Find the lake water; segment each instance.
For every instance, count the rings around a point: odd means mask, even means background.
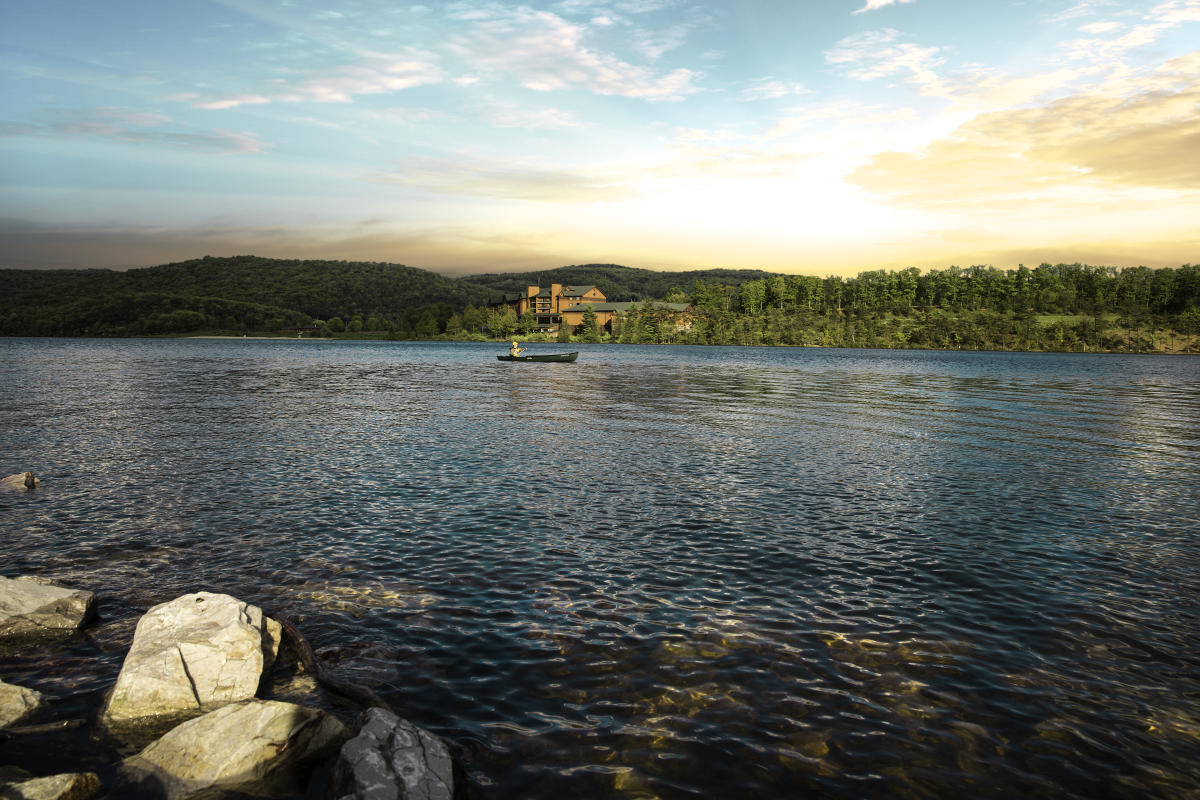
[[[333,671],[373,687],[404,715],[457,744],[476,798],[996,797],[1195,797],[1200,795],[1200,357],[581,345],[577,364],[498,363],[502,345],[226,340],[0,340],[1,473],[32,469],[45,481],[37,493],[0,495],[1,575],[46,574],[98,592],[102,619],[93,633],[44,650],[0,655],[0,678],[46,690],[63,709],[89,712],[114,680],[138,615],[151,605],[197,589],[227,592],[294,619]],[[0,744],[0,763],[38,759],[12,741]]]

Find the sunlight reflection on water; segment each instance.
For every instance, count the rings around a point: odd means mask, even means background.
[[[473,786],[485,797],[979,796],[1184,797],[1200,793],[1199,533],[1200,360],[1185,358],[720,348],[586,347],[576,364],[500,364],[493,345],[321,342],[0,340],[1,396],[9,415],[1,440],[11,471],[38,469],[46,491],[0,498],[6,541],[3,575],[36,572],[97,589],[104,623],[90,644],[66,644],[53,657],[0,655],[0,673],[87,707],[113,679],[137,615],[150,605],[199,588],[228,592],[294,616],[335,670],[372,685],[412,719],[463,745]]]

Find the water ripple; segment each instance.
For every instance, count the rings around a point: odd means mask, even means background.
[[[577,364],[500,365],[490,345],[306,342],[0,340],[0,397],[10,416],[0,438],[12,471],[37,468],[45,490],[0,498],[6,546],[2,574],[41,573],[99,590],[103,622],[91,635],[39,654],[0,654],[0,674],[87,710],[111,683],[138,614],[153,604],[199,588],[230,592],[297,619],[330,669],[374,687],[411,718],[458,743],[478,797],[564,797],[1191,797],[1200,793],[1200,572],[1200,362],[1190,358],[718,348],[586,347]],[[0,750],[0,762],[39,758]]]

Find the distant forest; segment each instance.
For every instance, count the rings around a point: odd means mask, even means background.
[[[1001,270],[984,266],[930,270],[869,271],[852,278],[784,275],[757,270],[654,271],[613,265],[579,265],[544,271],[447,278],[428,271],[391,263],[272,259],[240,256],[199,259],[136,270],[0,270],[0,336],[122,336],[304,332],[308,335],[413,339],[489,339],[519,335],[532,338],[532,320],[488,309],[493,301],[531,285],[597,285],[611,302],[643,301],[610,327],[563,332],[563,339],[649,343],[842,346],[903,348],[1200,352],[1200,267],[1118,269],[1075,264]],[[684,314],[654,307],[653,300],[691,303],[694,311]]]

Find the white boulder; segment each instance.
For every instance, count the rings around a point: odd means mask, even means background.
[[[92,773],[65,773],[51,776],[36,778],[0,787],[0,797],[4,800],[88,800],[96,794],[100,787],[99,777]]]
[[[15,579],[0,577],[0,638],[67,632],[78,628],[90,620],[94,612],[94,595],[90,592],[67,588],[51,580],[30,576],[21,576]]]
[[[41,707],[44,698],[42,694],[34,690],[9,684],[0,680],[0,728],[21,722]]]
[[[282,632],[280,624],[264,615],[261,609],[226,595],[203,592],[186,595],[150,609],[138,622],[131,647],[103,713],[104,722],[114,726],[161,718],[189,717],[253,697],[277,654]]]
[[[451,800],[454,795],[453,763],[446,744],[437,736],[414,725],[383,708],[370,708],[359,719],[357,735],[343,745],[335,766],[329,794],[339,800]]]
[[[118,796],[156,797],[177,800],[212,796],[225,791],[264,796],[302,793],[313,766],[333,754],[349,735],[344,725],[326,711],[275,701],[251,700],[224,707],[177,726],[138,754],[122,762],[117,779]]]

